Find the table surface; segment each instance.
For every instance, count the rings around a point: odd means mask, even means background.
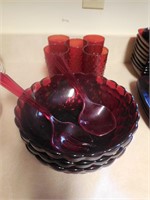
[[[16,104],[17,98],[2,87],[0,87],[0,103],[3,111],[0,114],[0,199],[48,199],[53,200],[57,199],[72,200],[78,200],[82,199],[87,200],[101,200],[110,199],[119,200],[123,199],[146,200],[150,199],[149,186],[149,174],[150,170],[149,159],[149,140],[150,134],[148,126],[148,121],[139,101],[136,85],[138,77],[130,64],[119,63],[112,66],[106,66],[105,75],[108,79],[114,80],[119,84],[123,86],[134,95],[135,99],[139,105],[140,117],[138,130],[137,130],[131,143],[127,148],[125,153],[110,166],[94,172],[85,174],[67,174],[55,171],[47,166],[41,164],[33,155],[29,153],[20,137],[19,132],[14,122],[14,108]],[[6,62],[5,64],[6,72],[24,88],[30,87],[31,83],[38,81],[47,75],[47,70],[45,66],[42,62],[35,62],[31,63],[25,62],[21,63],[17,62]]]

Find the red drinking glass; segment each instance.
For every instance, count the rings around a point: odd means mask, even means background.
[[[49,45],[58,44],[63,45],[61,44],[66,44],[69,40],[69,36],[60,34],[58,35],[52,35],[48,36],[48,41]]]
[[[90,47],[89,51],[94,52],[99,52],[97,53],[101,54],[104,44],[105,38],[104,37],[100,35],[91,34],[89,35],[85,35],[83,38],[87,43],[91,45],[91,44],[94,46],[90,46]],[[96,44],[95,46],[93,45]]]
[[[103,75],[104,75],[104,72],[107,60],[109,51],[108,48],[104,47],[103,48],[100,58],[100,63],[98,67],[96,69],[96,74]]]
[[[49,75],[50,77],[56,74],[61,74],[60,70],[58,69],[57,62],[56,63],[57,59],[57,58],[59,55],[65,59],[66,63],[68,63],[69,59],[69,47],[67,45],[61,44],[62,45],[58,44],[53,44],[49,45],[45,47],[44,48],[45,59],[48,69]]]
[[[90,44],[86,45],[83,49],[83,61],[82,72],[87,73],[92,73],[97,74],[98,72],[99,70],[100,72],[100,67],[101,53],[98,51],[96,50],[98,49],[97,44]],[[91,50],[92,48],[92,52]]]
[[[64,57],[66,61],[67,62],[68,62],[69,50],[69,36],[61,34],[56,34],[58,35],[52,35],[48,36],[48,46],[44,47],[44,50],[45,58],[49,73],[50,76],[52,76],[56,74],[60,74],[61,72],[57,69],[56,60],[56,56],[60,55]]]
[[[82,39],[78,38],[73,38],[69,40],[69,45],[70,49],[69,54],[69,66],[71,69],[71,71],[75,73],[76,72],[81,72],[82,70],[83,55],[83,51],[82,50],[84,45],[84,41]]]

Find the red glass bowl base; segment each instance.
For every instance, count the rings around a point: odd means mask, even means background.
[[[40,149],[37,147],[28,142],[27,141],[26,139],[22,137],[26,144],[26,146],[29,152],[33,154],[41,163],[46,165],[54,169],[54,170],[66,173],[84,173],[96,171],[98,169],[102,169],[100,168],[106,167],[113,163],[115,160],[121,156],[122,156],[126,149],[126,146],[131,142],[132,138],[131,134],[125,142],[113,152],[111,152],[111,155],[107,156],[105,156],[105,153],[100,155],[94,159],[92,160],[88,160],[88,158],[84,157],[80,161],[74,162],[71,160],[64,159],[62,154],[62,158],[58,152],[59,156],[55,155],[51,156],[47,154],[44,150]]]

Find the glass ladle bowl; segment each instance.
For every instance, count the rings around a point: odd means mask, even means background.
[[[90,133],[92,135],[99,136],[103,136],[113,131],[116,127],[116,121],[115,117],[111,111],[105,106],[101,104],[97,103],[94,102],[89,99],[85,92],[82,88],[78,81],[79,80],[76,80],[69,67],[64,58],[61,54],[57,55],[58,54],[53,54],[52,56],[56,63],[57,68],[65,75],[71,85],[75,88],[77,92],[80,96],[83,102],[83,106],[78,118],[78,121],[80,125],[85,131]]]

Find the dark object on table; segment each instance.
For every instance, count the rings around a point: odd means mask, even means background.
[[[149,74],[149,34],[150,30],[147,28],[143,29],[139,29],[138,32],[136,39],[135,44],[131,58],[131,62],[134,69],[138,74],[139,75],[145,74]]]
[[[149,43],[149,41],[150,29],[146,28],[145,28],[142,33],[142,35],[146,42]]]
[[[137,83],[137,86],[141,102],[145,112],[148,117],[149,117],[150,109],[150,100],[149,87],[150,83],[149,76],[144,75],[140,77]]]

